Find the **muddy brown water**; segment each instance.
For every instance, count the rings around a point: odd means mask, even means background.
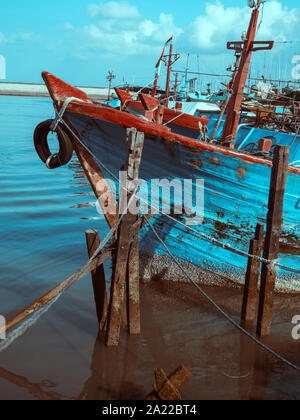
[[[15,344],[1,355],[0,384],[1,399],[69,399],[92,400],[119,400],[144,399],[151,390],[154,379],[153,373],[155,368],[162,367],[168,374],[183,363],[194,376],[181,390],[182,398],[189,400],[220,400],[279,399],[300,400],[300,374],[259,348],[224,319],[215,310],[191,285],[154,281],[142,285],[141,296],[142,322],[142,333],[140,337],[129,337],[124,326],[119,349],[107,349],[97,334],[97,324],[91,297],[90,305],[70,305],[76,295],[79,303],[80,287],[75,286],[72,291],[73,299],[69,296],[63,297],[59,306],[55,307]],[[272,334],[264,343],[293,363],[300,365],[300,341],[294,341],[291,336],[293,316],[299,312],[300,296],[276,296]],[[242,296],[240,289],[206,288],[206,292],[227,312],[238,321]],[[60,317],[70,325],[68,329],[61,328],[57,322]],[[92,288],[87,277],[84,281],[87,289]]]

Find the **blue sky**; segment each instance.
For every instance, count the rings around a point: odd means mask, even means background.
[[[205,1],[193,0],[149,0],[104,1],[82,0],[53,0],[49,3],[36,0],[11,0],[1,5],[0,26],[0,55],[4,56],[7,64],[6,81],[41,82],[41,70],[47,70],[73,84],[82,85],[103,86],[107,83],[105,77],[109,69],[117,75],[116,84],[126,81],[144,85],[153,79],[154,67],[163,45],[170,36],[174,34],[176,50],[182,54],[181,61],[174,66],[178,69],[184,69],[189,52],[189,70],[224,73],[226,68],[232,61],[232,53],[226,51],[226,41],[240,40],[240,35],[247,27],[251,12],[245,0],[209,0]],[[300,53],[300,36],[299,31],[300,13],[298,0],[270,0],[265,4],[262,22],[257,39],[278,41],[273,52],[256,53],[253,62],[253,75],[265,73],[273,77],[291,78],[293,56]],[[293,43],[284,44],[285,40]]]

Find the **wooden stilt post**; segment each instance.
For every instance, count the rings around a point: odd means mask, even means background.
[[[287,180],[289,156],[289,146],[278,146],[275,147],[271,179],[269,198],[267,222],[267,228],[264,252],[264,258],[272,261],[277,259],[279,254],[279,243],[282,225],[282,218],[284,194]],[[269,336],[271,327],[273,306],[276,277],[276,269],[270,264],[263,263],[262,266],[260,295],[258,315],[257,333],[259,337]]]
[[[108,316],[108,325],[106,343],[109,346],[118,346],[120,337],[124,299],[126,277],[127,273],[128,262],[130,243],[130,226],[128,218],[124,217],[119,229],[118,238],[118,244],[112,278],[109,309]]]
[[[128,263],[127,288],[127,309],[128,327],[128,331],[130,335],[136,335],[140,334],[140,309],[139,286],[139,239],[138,237],[139,231],[138,227],[134,233],[133,231],[133,239],[130,248]]]
[[[260,271],[260,262],[250,257],[249,256],[245,281],[243,301],[241,319],[242,322],[254,321],[256,313],[257,304],[258,298],[258,283]],[[263,248],[264,230],[264,224],[258,223],[256,227],[255,238],[250,241],[249,255],[261,256]]]
[[[108,304],[106,285],[104,268],[103,264],[92,271],[92,281],[97,315],[100,331],[104,329],[106,323]],[[90,259],[98,247],[100,243],[99,238],[99,233],[95,230],[87,230],[85,234],[86,234],[86,240],[88,252]]]
[[[138,220],[138,215],[132,210],[137,208],[137,199],[132,201],[132,204],[126,212],[120,225],[118,236],[118,244],[115,263],[112,280],[109,309],[108,324],[106,343],[109,346],[117,346],[119,343],[122,320],[125,287],[127,279],[127,311],[129,320],[128,325],[130,334],[140,334],[140,328],[139,288],[139,259],[138,236],[139,225]],[[139,176],[139,171],[144,141],[144,133],[139,132],[135,129],[127,129],[127,144],[128,148],[127,159],[125,169],[127,172],[127,191],[130,192],[126,195],[128,204],[131,199],[132,195],[136,188],[136,182]],[[124,203],[120,209],[121,201],[120,197],[119,213],[125,210]]]

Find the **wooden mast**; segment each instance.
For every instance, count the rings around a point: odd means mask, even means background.
[[[158,79],[159,75],[158,70],[156,73],[154,82],[152,92],[152,97],[155,97],[157,88]]]
[[[173,40],[172,39],[171,37],[165,44],[161,55],[155,67],[156,69],[155,79],[154,81],[152,93],[152,97],[155,97],[157,88],[158,81],[160,70],[161,61],[163,61],[165,50],[166,47],[169,42]]]
[[[161,55],[155,67],[157,68],[156,73],[152,91],[152,97],[154,97],[156,93],[159,74],[159,70],[161,62],[162,61],[164,62],[167,67],[166,89],[165,90],[165,106],[168,107],[170,91],[170,81],[171,77],[172,65],[179,59],[180,55],[178,54],[173,54],[173,35],[165,44]],[[169,53],[168,55],[164,55],[166,47],[170,42],[170,48]]]
[[[273,48],[274,42],[272,41],[261,42],[255,41],[255,38],[261,2],[261,0],[258,0],[253,10],[247,34],[247,39],[242,42],[229,42],[226,47],[241,53],[240,65],[237,74],[234,74],[232,86],[232,91],[233,93],[227,107],[227,117],[224,126],[222,137],[223,143],[227,143],[233,147],[236,136],[240,117],[240,111],[245,87],[247,80],[252,53],[253,51],[271,49]]]
[[[169,58],[167,70],[166,86],[165,93],[165,106],[168,107],[170,90],[170,79],[172,63],[173,45],[172,39],[171,38],[169,54]]]
[[[177,100],[177,96],[178,80],[178,73],[176,73],[175,77],[174,92],[174,99],[175,101]]]

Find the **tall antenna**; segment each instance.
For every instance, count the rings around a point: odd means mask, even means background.
[[[116,78],[116,74],[115,76],[112,71],[108,71],[108,76],[106,78],[109,82],[108,98],[107,98],[109,101],[110,97],[110,93],[112,80]]]
[[[166,89],[165,92],[165,106],[168,107],[169,100],[170,86],[170,79],[172,70],[172,66],[175,62],[179,60],[180,56],[179,54],[173,54],[173,37],[171,37],[167,42],[166,44],[170,44],[169,54],[168,55],[164,55],[161,59],[165,64],[167,67]]]
[[[185,84],[187,84],[187,76],[188,78],[187,74],[188,75],[189,66],[188,68],[189,64],[189,58],[190,54],[188,52],[187,56],[186,71]]]

